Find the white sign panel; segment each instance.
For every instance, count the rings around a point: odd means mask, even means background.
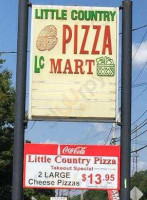
[[[103,146],[67,145],[44,145],[30,144],[26,144],[25,157],[24,186],[29,188],[61,188],[72,189],[70,188],[79,189],[119,189],[119,146]]]
[[[31,51],[31,57],[30,72],[31,76],[30,93],[29,119],[52,120],[79,120],[83,121],[110,120],[116,120],[117,94],[118,55],[118,31],[119,9],[117,8],[80,7],[50,6],[32,6],[32,28]]]

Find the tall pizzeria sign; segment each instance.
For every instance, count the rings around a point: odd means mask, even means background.
[[[83,121],[110,120],[116,120],[117,114],[117,85],[118,63],[118,23],[119,17],[118,12],[118,8],[77,7],[51,6],[36,6],[32,6],[32,24],[31,57],[31,70],[30,98],[29,119],[52,120],[79,120]]]

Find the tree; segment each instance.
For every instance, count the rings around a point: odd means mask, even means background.
[[[90,191],[91,190],[87,191],[84,193],[84,200],[91,200],[89,199],[96,200],[100,200],[98,199],[103,200],[108,200],[107,195],[108,197],[107,192],[107,191],[92,190]]]
[[[36,198],[38,200],[49,200],[49,197],[51,197],[55,196],[55,191],[53,190],[39,189],[26,189],[24,193],[24,200],[31,200],[31,198],[32,196]]]
[[[107,192],[107,191],[92,190],[89,190],[85,192],[84,195],[84,200],[108,200],[107,195],[108,197]],[[70,199],[73,200],[80,200],[80,195],[76,195],[78,196],[74,196]]]
[[[80,200],[80,195],[75,195],[70,199],[73,200]]]
[[[131,189],[135,186],[142,191],[143,195],[144,194],[142,198],[140,199],[142,200],[146,200],[147,198],[147,170],[144,171],[136,172],[131,179]]]
[[[51,197],[55,196],[55,191],[53,190],[40,189],[36,189],[34,190],[35,192],[34,197],[38,200],[49,200],[49,197]]]
[[[11,85],[11,79],[12,75],[8,70],[4,70],[0,72],[0,199],[7,200],[11,199],[11,194],[12,174],[12,168],[13,158],[12,154],[13,144],[14,121],[14,109],[15,93],[14,89]],[[4,60],[0,59],[0,64],[3,64]]]
[[[2,70],[2,66],[1,66],[4,62],[4,60],[0,59],[0,199],[5,200],[11,200],[12,186],[12,177],[13,157],[13,149],[14,129],[14,123],[15,103],[15,91],[13,87],[12,86],[12,75],[10,71],[6,70]],[[27,189],[24,194],[25,198],[25,200],[31,200],[32,195],[33,196],[38,200],[47,200],[50,196],[54,196],[54,190],[41,190]]]

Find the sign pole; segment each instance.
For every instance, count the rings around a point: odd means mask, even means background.
[[[24,130],[25,110],[25,102],[26,82],[26,75],[27,55],[27,43],[28,23],[28,4],[29,0],[19,0],[19,8],[18,21],[19,19],[18,26],[18,31],[17,52],[17,66],[16,85],[16,89],[15,118],[14,139],[14,150],[13,155],[14,153],[13,162],[13,180],[12,187],[13,185],[12,194],[12,200],[22,200],[23,198],[23,186],[22,188],[23,182],[23,164],[24,144]]]
[[[130,170],[131,150],[131,92],[132,72],[132,1],[123,1],[122,18],[122,82],[121,103],[121,113],[122,117],[121,138],[121,186],[120,199],[123,200],[130,200]]]

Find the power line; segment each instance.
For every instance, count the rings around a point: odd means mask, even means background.
[[[138,52],[138,51],[144,40],[147,34],[147,29],[141,40],[139,44],[137,49],[132,58],[132,62],[133,61],[135,57]],[[134,29],[137,30],[139,30],[139,28]],[[119,81],[120,84],[121,80],[121,78]],[[146,24],[145,27],[147,26]],[[133,30],[132,29],[132,31],[133,31]]]
[[[144,146],[136,150],[130,152],[132,153],[137,152],[147,147],[147,145]]]
[[[138,75],[133,82],[133,84],[134,84],[142,73],[145,68],[147,64],[147,60],[144,66],[143,66]]]
[[[133,125],[142,118],[147,111],[147,108],[141,115],[141,116],[134,121],[131,125]]]
[[[133,88],[145,86],[147,85],[147,82],[143,82],[143,83],[134,84],[133,86],[133,82],[131,88]],[[119,89],[120,91],[122,87],[120,85]],[[139,77],[141,75],[140,73]],[[119,82],[121,81],[120,79]],[[137,79],[138,79],[138,78],[137,77]]]
[[[146,129],[145,131],[144,131],[138,135],[131,139],[132,140],[133,140],[146,133],[147,131]]]
[[[146,27],[147,27],[147,24],[144,25],[136,28],[134,28],[133,27],[132,32],[137,31]],[[123,32],[119,33],[121,36],[122,33]]]
[[[143,140],[137,140],[137,144],[140,145],[146,145],[147,143],[147,141]],[[132,141],[133,144],[135,141]]]
[[[101,132],[100,132],[88,138],[86,138],[82,140],[77,141],[76,143],[79,143],[84,142],[90,140],[90,139],[95,137],[101,134],[107,132],[105,131]]]
[[[147,29],[141,40],[139,44],[137,49],[132,58],[132,62],[133,61],[135,57],[138,52],[138,51],[144,40],[147,34]],[[132,29],[132,31],[142,29],[140,28],[147,27],[147,25],[142,26],[144,27],[139,27],[135,29]],[[119,82],[119,84],[121,80],[120,78]],[[138,78],[137,77],[137,79],[138,79]]]
[[[137,31],[146,27],[147,27],[147,24],[144,25],[136,28],[134,28],[133,27],[132,32]],[[122,32],[118,33],[121,35],[122,35]]]
[[[132,100],[132,102],[136,101],[147,89],[147,86],[139,95]]]
[[[17,51],[3,51],[5,52],[0,52],[0,54],[17,54]]]
[[[26,133],[30,132],[32,130],[36,123],[36,121],[34,121],[34,122],[30,129],[27,130]]]
[[[132,84],[132,88],[140,87],[145,86],[147,85],[147,82],[143,82],[145,83],[141,83],[133,85]]]
[[[107,143],[111,133],[113,129],[113,126],[112,126],[107,137],[105,141],[105,145]]]
[[[93,135],[90,137],[88,137],[90,134],[94,126],[94,123],[93,123],[89,131],[84,139],[80,140],[79,140],[75,143],[79,143],[87,141],[103,133],[106,133],[106,131],[102,131],[97,133],[98,134]]]
[[[137,28],[132,29],[132,31],[136,31],[144,28],[147,27],[147,25],[142,25],[144,26],[141,26]]]
[[[147,82],[143,82],[145,83],[140,83],[132,85],[132,88],[140,87],[145,86],[147,85]],[[120,91],[122,87],[119,87],[119,89]]]
[[[94,126],[94,123],[93,123],[87,135],[86,136],[85,141],[87,139],[91,132]]]
[[[139,130],[147,124],[147,119],[146,119],[142,122],[135,128],[131,131],[131,134],[133,134],[137,131]],[[118,137],[117,139],[116,137],[116,142],[119,142],[120,141],[120,137]]]
[[[147,123],[147,119],[146,119],[142,122],[135,128],[131,131],[132,134],[136,131],[140,129],[146,125]]]
[[[2,51],[4,52],[0,52],[0,54],[17,54],[17,51]],[[27,50],[27,52],[30,52],[30,50]]]
[[[133,61],[138,51],[144,40],[147,34],[147,29],[145,33],[146,34],[144,34],[142,39],[138,46],[138,47],[132,58],[132,62]]]

